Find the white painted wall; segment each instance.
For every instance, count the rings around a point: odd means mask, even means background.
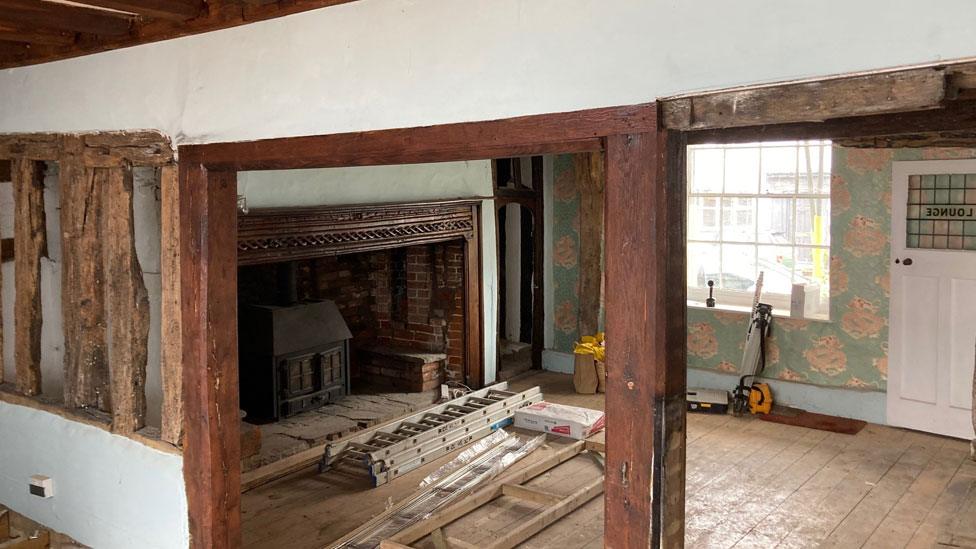
[[[238,194],[245,197],[249,208],[324,205],[338,205],[441,200],[461,198],[482,198],[493,194],[491,161],[486,160],[389,166],[240,172],[238,176]],[[497,277],[498,267],[495,231],[494,200],[482,200],[482,254],[484,313],[484,336],[486,342],[495,342],[497,335]],[[485,382],[494,381],[496,373],[496,344],[485,344],[484,355]]]
[[[382,202],[410,202],[479,197],[490,197],[493,193],[491,165],[489,160],[475,160],[467,162],[453,162],[384,166],[318,169],[239,172],[238,177],[238,193],[244,195],[250,208],[325,205],[364,204]]]
[[[97,549],[116,549],[147,548],[170,549],[188,546],[188,519],[183,480],[181,456],[161,452],[124,437],[118,436],[96,427],[68,420],[50,413],[0,402],[0,501],[14,510],[58,531],[69,534],[79,542]],[[36,473],[54,478],[54,498],[44,499],[28,494],[28,478]]]
[[[944,0],[921,5],[915,0],[823,0],[813,3],[760,0],[682,2],[674,0],[361,0],[351,3],[211,33],[37,66],[0,71],[0,132],[21,131],[159,128],[179,142],[211,142],[424,125],[643,102],[678,92],[932,62],[976,55],[976,4],[968,0]]]

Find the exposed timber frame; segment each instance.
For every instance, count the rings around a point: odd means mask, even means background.
[[[556,153],[607,152],[607,169],[616,171],[607,188],[621,197],[637,187],[646,200],[628,203],[628,216],[608,216],[608,234],[626,239],[628,263],[639,267],[653,291],[622,280],[618,287],[608,287],[608,308],[628,302],[627,310],[642,318],[652,318],[653,296],[664,296],[668,280],[657,276],[666,254],[683,263],[684,246],[664,247],[671,240],[653,238],[653,210],[663,208],[653,190],[664,165],[659,153],[668,134],[659,130],[656,104],[641,105],[428,127],[180,147],[180,227],[185,411],[187,416],[184,457],[192,546],[224,548],[240,546],[240,448],[236,416],[221,413],[238,407],[236,324],[236,171],[247,170],[358,166],[515,157]],[[607,525],[609,547],[647,547],[651,542],[651,522],[651,480],[654,473],[651,444],[642,444],[656,435],[653,403],[663,398],[665,387],[655,385],[661,377],[671,379],[684,394],[684,292],[681,284],[663,308],[659,306],[650,322],[619,321],[607,331],[612,344],[608,350],[609,376],[608,389],[607,490],[616,496],[607,500],[607,516],[618,517]],[[678,362],[664,366],[665,345],[678,340]],[[653,514],[666,521],[684,523],[671,517],[677,505]],[[666,220],[683,227],[683,209],[677,208]],[[638,517],[627,529],[620,528],[622,516]],[[683,432],[666,440],[683,448]],[[634,239],[629,222],[635,220],[641,225]],[[683,468],[674,484],[684,486]]]
[[[659,103],[426,127],[180,147],[180,265],[182,278],[184,382],[187,427],[184,463],[193,547],[226,548],[240,545],[239,442],[237,421],[222,422],[221,411],[237,409],[236,358],[236,171],[380,165],[603,151],[606,172],[607,328],[608,347],[605,546],[613,548],[682,547],[684,542],[686,318],[685,313],[685,144],[819,138],[861,138],[976,129],[976,106],[971,101],[969,65],[941,65],[668,98]],[[881,101],[845,101],[853,91]],[[749,109],[738,109],[745,94]]]
[[[173,172],[174,150],[166,137],[154,131],[67,133],[0,134],[0,180],[12,180],[15,198],[15,260],[16,314],[14,318],[16,387],[0,386],[0,400],[47,410],[115,432],[170,451],[179,446],[183,420],[180,404],[180,386],[170,382],[175,377],[180,380],[180,363],[168,349],[181,343],[179,337],[163,338],[162,379],[165,404],[162,413],[162,445],[156,437],[137,433],[145,426],[146,404],[145,386],[149,323],[149,303],[135,249],[134,234],[132,170],[135,166],[161,168],[164,176]],[[61,308],[64,331],[64,395],[42,395],[40,363],[40,336],[42,322],[40,274],[41,258],[48,254],[43,197],[43,168],[48,160],[60,164],[62,277]],[[180,318],[164,307],[162,325],[178,324]],[[162,200],[175,203],[171,185],[163,184]],[[166,267],[162,273],[164,287],[174,276]]]

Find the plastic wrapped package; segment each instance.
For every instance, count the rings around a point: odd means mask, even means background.
[[[525,439],[499,431],[480,441],[426,479],[419,491],[363,526],[334,547],[356,549],[375,549],[384,540],[392,537],[402,530],[431,516],[434,512],[475,489],[542,445],[546,435]]]

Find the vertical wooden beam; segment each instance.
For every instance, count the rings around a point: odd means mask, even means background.
[[[163,395],[161,417],[161,439],[179,447],[183,434],[182,356],[179,244],[179,233],[180,225],[178,172],[175,166],[162,167],[160,174],[161,203],[161,293],[161,380]]]
[[[598,331],[603,271],[602,263],[604,234],[604,200],[605,174],[603,154],[597,152],[574,154],[574,164],[577,186],[580,196],[580,248],[579,271],[579,312],[578,327],[580,335],[592,335]]]
[[[465,239],[464,246],[464,267],[463,272],[465,319],[465,383],[474,388],[480,388],[485,384],[483,362],[483,334],[482,289],[481,284],[482,276],[480,210],[479,206],[472,206],[473,229],[470,237]]]
[[[109,385],[109,369],[107,357],[103,262],[97,259],[102,257],[101,212],[101,187],[107,183],[107,172],[99,169],[101,177],[96,178],[93,170],[85,167],[82,156],[83,144],[79,136],[66,136],[64,142],[65,153],[60,162],[62,274],[62,309],[64,340],[64,399],[67,407],[90,407],[111,411],[111,391]]]
[[[12,179],[15,208],[14,221],[16,256],[15,254],[15,346],[14,353],[18,391],[26,395],[37,395],[41,393],[41,335],[42,321],[40,275],[40,260],[46,253],[46,222],[43,198],[44,163],[17,157],[12,164]]]
[[[675,406],[679,389],[683,398],[685,341],[684,196],[681,187],[665,181],[665,132],[610,136],[606,142],[606,243],[607,287],[606,306],[608,340],[606,501],[605,544],[609,549],[683,546],[684,478],[684,408]]]
[[[658,220],[656,228],[667,239],[657,251],[665,261],[664,271],[657,270],[658,277],[663,275],[664,299],[657,302],[658,321],[664,323],[665,335],[664,361],[655,368],[654,397],[654,449],[652,537],[660,542],[661,548],[679,548],[684,546],[686,459],[687,325],[686,211],[686,178],[685,163],[687,143],[683,133],[662,131],[658,135],[659,151],[663,152],[663,159],[657,165],[656,203],[664,206],[657,211],[665,220]]]
[[[532,363],[534,368],[542,369],[542,355],[545,344],[545,311],[545,285],[544,281],[545,263],[544,245],[545,247],[544,163],[542,156],[532,156],[531,161],[531,179],[535,196],[535,204],[532,211],[534,225],[533,234],[533,301],[532,306],[533,318],[532,341]]]
[[[109,356],[111,368],[110,383],[112,407],[112,431],[122,433],[131,433],[145,426],[146,405],[145,384],[148,353],[149,305],[147,292],[135,249],[133,207],[133,184],[131,167],[116,168],[96,168],[96,181],[105,173],[105,182],[99,181],[102,193],[103,251],[104,270],[108,286],[107,303],[109,322]]]
[[[183,386],[185,422],[184,449],[184,474],[187,493],[191,548],[228,549],[241,546],[240,515],[240,436],[237,341],[236,172],[211,172],[190,157],[180,161],[179,200],[180,204],[179,235],[182,320]]]

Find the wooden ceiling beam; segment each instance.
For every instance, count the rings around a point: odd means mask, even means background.
[[[352,2],[356,0],[208,0],[205,7],[198,16],[185,20],[177,21],[161,17],[154,17],[140,20],[130,15],[128,21],[135,19],[131,26],[131,31],[116,35],[110,35],[104,32],[97,33],[87,27],[75,43],[41,51],[34,51],[25,56],[9,57],[0,55],[0,69],[23,66],[96,53],[121,48],[218,30],[307,11]],[[92,5],[125,4],[134,10],[137,3],[144,11],[152,7],[170,3],[163,0],[74,0],[79,2]],[[35,8],[40,4],[46,7],[50,3],[39,0],[0,0],[0,18],[4,17],[8,7],[29,5]],[[47,22],[47,18],[35,17],[24,23],[23,17],[15,22],[33,29],[39,26],[49,29],[62,29]],[[182,4],[194,4],[199,0],[173,0]],[[81,8],[101,14],[112,13],[92,8]],[[100,34],[96,38],[90,34]]]
[[[32,44],[36,44],[58,46],[66,46],[75,43],[76,37],[75,33],[67,31],[54,31],[31,28],[6,21],[0,16],[0,41],[9,42],[24,42]]]
[[[203,12],[205,6],[203,0],[75,0],[78,2],[87,5],[133,13],[142,16],[162,19],[180,22],[195,18]]]
[[[106,36],[119,36],[128,34],[135,16],[127,14],[68,4],[63,4],[40,0],[0,0],[0,18],[10,22],[37,29],[83,32]]]

